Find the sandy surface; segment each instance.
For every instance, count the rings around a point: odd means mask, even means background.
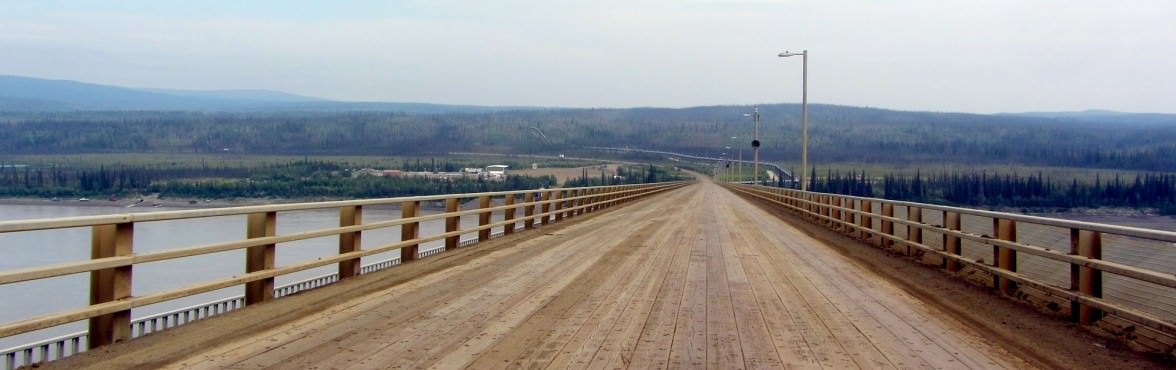
[[[705,182],[632,204],[432,257],[322,289],[315,290],[49,364],[53,368],[575,368],[1004,368],[1155,368],[1163,366],[1111,347],[1064,323],[1043,318],[1034,311],[915,264],[803,222],[786,222],[775,209],[759,207],[713,184]]]
[[[572,178],[580,178],[583,174],[584,169],[588,169],[588,177],[594,179],[600,178],[602,169],[600,165],[591,166],[572,168],[544,168],[534,169],[512,170],[508,173],[515,174],[533,176],[540,176],[551,175],[555,176],[560,184]],[[618,165],[614,164],[610,164],[603,166],[608,176],[614,175]]]

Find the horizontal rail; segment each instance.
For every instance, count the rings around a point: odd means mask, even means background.
[[[422,222],[478,215],[482,219],[476,227],[451,229],[428,236],[402,234],[400,241],[279,267],[271,266],[242,274],[140,296],[127,296],[103,302],[92,302],[90,306],[57,312],[15,322],[0,324],[0,338],[107,315],[233,286],[270,282],[274,277],[338,263],[342,272],[344,261],[357,261],[362,257],[400,250],[403,256],[360,266],[356,273],[363,274],[404,263],[405,252],[411,260],[445,252],[445,247],[415,250],[422,243],[450,238],[473,232],[486,233],[483,237],[494,238],[504,235],[506,230],[492,232],[494,228],[506,227],[513,231],[530,229],[530,222],[544,224],[684,186],[685,182],[655,184],[532,190],[297,204],[151,213],[0,222],[0,233],[80,227],[94,228],[96,249],[101,231],[113,235],[106,243],[129,243],[132,227],[104,230],[105,225],[237,215],[266,216],[276,221],[277,212],[332,208],[395,204],[417,204],[421,201],[457,199],[489,199],[494,196],[510,197],[504,205],[492,206],[486,201],[478,208],[418,216],[414,207],[399,219],[312,230],[279,235],[265,235],[248,239],[143,253],[104,256],[85,261],[78,261],[5,271],[0,271],[0,285],[80,273],[128,269],[137,264],[188,257],[231,250],[269,248],[279,243],[338,235],[342,239],[345,234],[398,226],[413,227]],[[141,336],[244,307],[249,299],[239,296],[153,315],[128,322],[127,339]],[[22,346],[0,352],[9,368],[17,364],[33,364],[60,358],[96,345],[91,333],[83,332]],[[341,273],[332,273],[276,287],[267,299],[273,299],[340,281]],[[487,215],[494,212],[505,212],[510,217],[498,222],[488,222]],[[479,242],[482,238],[459,240],[456,247],[466,247]],[[68,343],[84,343],[80,350],[70,352]],[[515,217],[516,210],[526,210],[526,216]],[[67,348],[63,351],[40,349]],[[529,201],[515,202],[520,197]]]
[[[800,214],[818,223],[867,240],[875,237],[879,245],[892,245],[912,248],[943,258],[945,268],[953,265],[968,266],[994,275],[994,287],[1009,286],[1005,281],[1038,289],[1048,295],[1060,297],[1073,303],[1075,311],[1097,310],[1092,312],[1113,315],[1169,335],[1176,335],[1176,321],[1169,315],[1159,316],[1103,299],[1100,271],[1167,288],[1176,288],[1176,274],[1100,259],[1101,251],[1093,255],[1084,255],[1078,251],[1079,244],[1101,243],[1101,234],[1115,235],[1164,242],[1176,241],[1176,232],[1136,228],[936,205],[757,186],[727,184],[728,188]],[[1071,244],[1061,248],[1044,247],[1016,241],[1015,234],[1002,236],[1000,230],[994,230],[995,236],[974,234],[946,225],[948,214],[967,215],[991,219],[995,229],[1002,221],[1069,229],[1072,237]],[[1000,251],[1009,251],[1014,262],[1016,251],[1072,265],[1071,287],[1063,287],[1031,278],[1017,271],[1016,264],[1003,265],[999,258]],[[993,247],[995,261],[989,264],[960,255],[958,251],[947,250],[947,238],[956,238],[956,245],[965,240]],[[921,221],[924,210],[941,211],[945,216],[944,225],[932,225]],[[942,235],[945,245],[939,248],[922,243],[921,236],[924,231]],[[916,237],[894,235],[893,228],[895,224],[917,229]],[[907,218],[893,217],[893,207],[906,207]],[[1096,242],[1077,239],[1081,233],[1098,238]],[[874,219],[882,224],[880,230],[874,228]],[[919,212],[917,218],[912,218],[912,212]],[[1078,281],[1087,281],[1080,288]],[[1097,320],[1083,320],[1086,324]],[[875,209],[872,204],[881,204]]]

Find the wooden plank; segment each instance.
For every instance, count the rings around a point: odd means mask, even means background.
[[[478,216],[479,221],[478,225],[481,227],[489,225],[492,219],[492,212],[488,210],[491,206],[491,196],[482,196],[478,198],[479,205],[479,209],[484,210]],[[491,240],[492,231],[488,228],[478,230],[478,238],[479,242],[485,242]]]

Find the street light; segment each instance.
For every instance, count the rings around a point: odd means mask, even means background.
[[[806,176],[808,172],[807,161],[808,134],[807,111],[807,60],[808,54],[806,49],[799,53],[793,53],[786,51],[779,54],[778,57],[783,57],[802,56],[803,60],[802,113],[802,160],[801,183],[801,190],[806,192],[807,188]]]
[[[732,159],[734,158],[734,153],[728,145],[723,148],[728,151],[723,155],[727,156],[726,165],[726,182],[730,182],[733,176],[733,170],[731,166]],[[727,154],[731,154],[728,156]]]
[[[758,105],[754,109],[753,113],[745,113],[744,116],[753,116],[755,128],[752,144],[754,155],[754,184],[759,186],[758,174],[759,176],[759,159],[758,152],[760,145],[758,138],[759,136],[759,122],[760,116],[758,112]]]
[[[734,144],[738,147],[736,160],[737,172],[736,170],[737,181],[742,181],[742,160],[741,153],[742,147],[738,145],[738,137],[732,136],[731,138]]]

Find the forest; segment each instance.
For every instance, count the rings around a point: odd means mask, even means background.
[[[448,182],[420,179],[364,179],[351,176],[347,164],[311,159],[329,156],[413,157],[397,168],[453,172],[462,164],[448,161],[421,164],[420,159],[455,152],[524,155],[601,155],[585,147],[631,147],[716,157],[726,148],[744,146],[750,156],[750,139],[755,133],[750,106],[712,106],[676,109],[656,108],[610,109],[533,109],[412,113],[369,111],[248,111],[234,112],[160,111],[0,113],[0,196],[65,196],[149,192],[188,197],[386,196],[493,190],[554,185],[555,179],[517,177],[503,184],[461,180]],[[898,111],[817,104],[810,106],[810,157],[815,164],[850,163],[874,168],[873,173],[811,175],[813,190],[980,207],[1131,207],[1172,208],[1172,174],[1176,171],[1176,120],[1171,116],[1075,115],[1071,116],[999,115]],[[305,160],[257,167],[203,165],[179,167],[107,163],[85,166],[63,163],[29,165],[9,159],[52,155],[107,155],[119,153],[134,155],[297,156]],[[764,161],[798,163],[800,151],[800,106],[795,104],[759,105],[761,156]],[[976,167],[1008,165],[1071,168],[1107,173],[1115,178],[1079,179],[978,171]],[[634,166],[624,181],[657,181],[675,177],[657,166]],[[615,182],[607,174],[585,173],[568,185],[595,185]],[[938,173],[885,174],[876,168],[903,167],[942,168]],[[1120,179],[1117,170],[1138,174],[1134,179]],[[653,163],[658,158],[638,158],[638,163]],[[509,163],[515,169],[526,163]]]
[[[588,146],[639,148],[715,156],[726,146],[749,148],[754,129],[752,120],[742,114],[752,111],[750,106],[716,106],[678,109],[646,108],[622,109],[540,109],[468,113],[413,114],[384,112],[113,112],[0,113],[0,154],[93,153],[220,153],[304,155],[423,155],[450,152],[479,152],[525,154],[575,153]],[[1132,121],[897,111],[814,104],[810,108],[810,156],[826,163],[842,162],[931,165],[941,163],[976,164],[1011,163],[1030,165],[1175,172],[1176,164],[1176,122],[1161,120]],[[799,161],[800,110],[797,104],[760,105],[762,156],[766,161]]]

